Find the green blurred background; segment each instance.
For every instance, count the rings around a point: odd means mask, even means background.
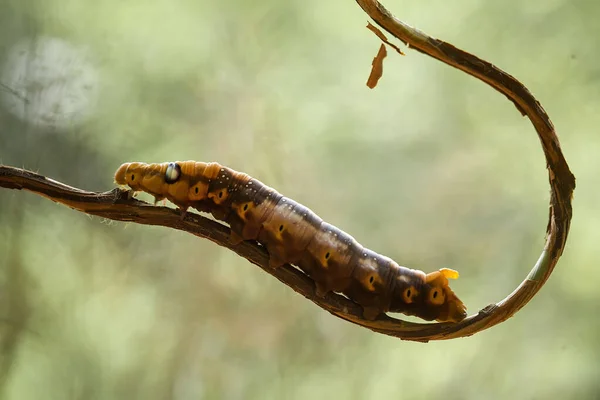
[[[527,274],[543,248],[549,190],[542,152],[532,127],[504,97],[471,77],[409,49],[405,58],[390,52],[379,87],[371,91],[364,85],[380,42],[365,28],[367,17],[352,0],[158,1],[2,0],[0,18],[0,163],[31,169],[73,186],[100,191],[113,189],[113,172],[124,161],[214,160],[262,180],[356,237],[361,243],[410,267],[429,271],[444,267],[460,270],[461,278],[452,285],[472,313],[510,293]],[[423,344],[408,342],[376,334],[333,317],[240,257],[208,241],[168,229],[107,221],[90,217],[26,192],[0,190],[0,395],[7,399],[325,399],[337,396],[347,399],[401,398],[406,399],[600,399],[600,272],[596,264],[598,251],[600,138],[599,2],[580,0],[485,1],[477,0],[402,2],[395,0],[385,3],[401,20],[491,61],[525,83],[546,108],[557,128],[565,154],[577,178],[572,229],[566,251],[550,281],[528,306],[507,322],[469,338]]]

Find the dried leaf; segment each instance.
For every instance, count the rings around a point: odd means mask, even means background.
[[[367,82],[367,86],[372,89],[376,86],[383,73],[383,60],[387,55],[387,51],[384,44],[381,45],[377,54],[373,60],[371,72]]]
[[[400,49],[399,47],[388,41],[387,37],[382,33],[380,29],[368,22],[367,28],[373,32],[378,38],[386,44],[393,48],[401,55],[405,55]]]

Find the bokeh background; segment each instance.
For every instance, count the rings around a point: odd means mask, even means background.
[[[380,42],[365,28],[368,18],[352,0],[159,1],[1,0],[0,11],[0,163],[31,169],[73,186],[99,191],[113,189],[113,173],[123,161],[215,160],[253,176],[306,205],[371,248],[409,267],[430,271],[443,267],[458,269],[462,277],[452,285],[473,313],[510,293],[527,274],[543,248],[549,190],[542,152],[532,127],[503,96],[470,77],[409,49],[404,57],[389,53],[378,88],[370,90],[364,85]],[[600,273],[598,262],[600,135],[599,2],[582,0],[430,1],[422,2],[387,1],[386,6],[405,22],[483,57],[523,81],[549,111],[577,181],[571,236],[557,270],[536,298],[511,320],[469,338],[422,344],[387,337],[336,319],[243,259],[212,243],[174,230],[95,219],[26,192],[0,190],[0,397],[7,399],[344,399],[591,399],[600,397]]]

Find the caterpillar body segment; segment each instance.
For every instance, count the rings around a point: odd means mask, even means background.
[[[285,197],[281,197],[276,206],[274,206],[273,211],[262,223],[262,228],[260,231],[258,239],[260,243],[265,243],[270,256],[270,263],[272,267],[277,267],[287,263],[297,264],[300,260],[305,252],[308,245],[313,239],[318,229],[323,221],[309,209]]]
[[[419,317],[428,321],[459,322],[466,317],[466,308],[449,286],[448,279],[455,279],[459,276],[455,270],[443,269],[427,274],[421,271],[402,267],[392,260],[362,246],[350,235],[324,221],[308,208],[286,197],[255,179],[214,162],[210,163],[184,161],[155,164],[148,164],[135,162],[123,164],[115,174],[115,183],[128,186],[134,191],[141,191],[151,194],[157,199],[167,199],[176,205],[184,212],[190,207],[212,214],[215,218],[226,222],[231,228],[230,242],[238,243],[244,240],[256,240],[267,248],[270,266],[276,268],[287,263],[294,264],[315,281],[317,294],[321,297],[331,291],[340,292],[363,307],[363,317],[373,319],[384,312],[398,312]]]
[[[317,295],[323,296],[330,291],[340,292],[349,287],[352,277],[353,270],[358,263],[359,256],[362,252],[363,248],[352,236],[323,221],[321,225],[316,231],[301,261],[302,268],[316,283]]]
[[[274,207],[283,196],[274,190],[264,185],[255,179],[249,178],[245,184],[241,185],[231,200],[231,212],[225,220],[230,226],[232,231],[232,237],[240,238],[243,240],[257,240],[262,227],[263,222],[267,220],[274,211]]]

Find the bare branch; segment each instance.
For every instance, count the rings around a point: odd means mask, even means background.
[[[546,282],[563,252],[569,231],[572,214],[571,200],[575,185],[575,178],[571,172],[564,157],[553,125],[544,109],[527,88],[513,77],[491,64],[446,42],[431,37],[397,19],[378,0],[356,0],[363,10],[380,26],[409,47],[462,71],[486,83],[507,97],[523,115],[530,119],[540,139],[546,159],[551,190],[550,206],[546,242],[540,258],[527,277],[513,293],[495,305],[489,306],[475,318],[469,318],[459,324],[442,328],[430,339],[451,338],[470,335],[504,321],[509,318],[526,305]]]
[[[539,260],[526,278],[514,292],[498,303],[487,307],[457,324],[441,323],[412,323],[382,315],[374,321],[363,320],[361,307],[341,295],[330,293],[323,299],[316,297],[314,283],[299,270],[289,265],[274,270],[268,267],[268,255],[262,246],[255,242],[244,242],[239,245],[231,245],[228,240],[229,228],[217,222],[190,212],[182,219],[177,211],[169,208],[155,206],[130,198],[129,192],[119,189],[103,193],[88,192],[62,184],[29,171],[0,165],[0,187],[28,190],[82,212],[114,220],[164,226],[188,232],[197,236],[208,239],[239,254],[316,304],[334,315],[377,332],[406,340],[421,341],[438,340],[469,336],[506,320],[528,303],[544,284],[552,272],[563,251],[568,233],[572,214],[571,201],[575,180],[563,156],[553,125],[543,108],[526,88],[514,78],[489,63],[459,49],[448,43],[430,37],[393,17],[379,2],[372,0],[355,0],[377,24],[412,48],[461,70],[483,81],[504,95],[515,104],[519,111],[531,120],[538,134],[546,157],[551,189],[550,209],[546,243]]]
[[[176,209],[152,205],[131,197],[131,192],[118,188],[102,193],[86,191],[66,185],[33,172],[13,167],[0,165],[0,186],[8,189],[27,190],[84,213],[118,221],[133,222],[142,224],[163,226],[187,232],[212,241],[235,252],[255,264],[316,304],[335,315],[375,330],[388,326],[388,329],[399,326],[414,329],[421,325],[401,321],[386,317],[376,321],[367,321],[362,319],[362,308],[341,295],[330,293],[323,299],[316,297],[314,282],[299,270],[289,265],[274,269],[270,268],[268,254],[261,245],[253,241],[247,241],[237,245],[232,245],[229,240],[229,227],[188,210],[183,220]]]

